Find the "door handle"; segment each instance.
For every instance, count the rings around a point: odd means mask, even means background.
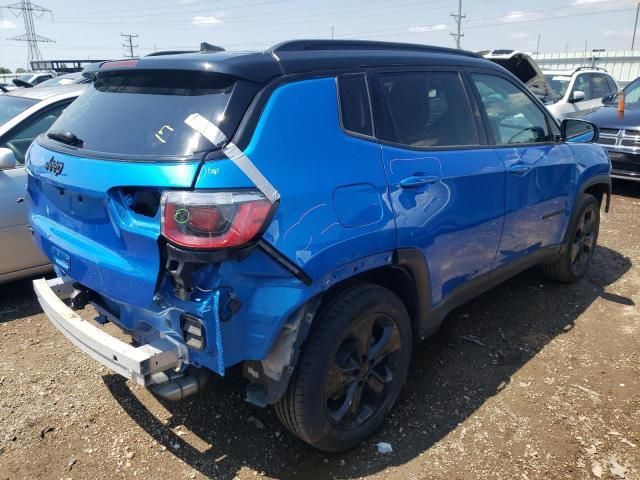
[[[530,171],[531,167],[527,165],[521,164],[515,164],[510,167],[510,172],[515,175],[524,175]]]
[[[421,175],[418,174],[403,178],[400,182],[400,186],[403,188],[417,188],[424,185],[434,184],[440,180],[439,177],[435,176]]]

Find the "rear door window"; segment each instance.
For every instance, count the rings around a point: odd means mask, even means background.
[[[473,81],[479,93],[481,102],[484,107],[485,113],[496,144],[501,145],[507,145],[529,143],[539,143],[552,141],[547,119],[541,108],[521,89],[506,79],[494,75],[482,74],[472,74]]]
[[[416,148],[478,145],[478,138],[474,118],[460,75],[456,72],[414,72],[404,72],[384,73],[377,76],[379,84],[390,118],[388,122],[380,122],[381,127],[377,135],[380,139]]]
[[[342,124],[345,130],[356,133],[368,136],[373,136],[373,130],[371,108],[366,80],[364,74],[342,76],[338,80],[341,116]]]
[[[128,72],[101,72],[96,79],[62,115],[49,130],[71,132],[83,141],[83,151],[117,155],[155,157],[187,157],[215,147],[208,140],[185,123],[185,119],[192,114],[200,114],[223,131],[230,137],[240,119],[225,114],[237,83],[235,77],[216,73],[189,71],[150,71],[141,70]]]

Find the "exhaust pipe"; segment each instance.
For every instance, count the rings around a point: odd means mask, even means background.
[[[149,387],[155,395],[170,401],[178,401],[195,394],[201,390],[208,382],[209,374],[205,369],[191,368],[186,373],[164,372],[153,375],[152,378],[153,384]]]

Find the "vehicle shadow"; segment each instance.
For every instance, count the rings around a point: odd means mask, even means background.
[[[40,274],[34,277],[22,279],[0,285],[0,323],[12,321],[42,313],[42,310],[34,293],[32,281],[37,278],[48,277],[53,274]]]
[[[631,299],[605,292],[605,288],[625,274],[632,265],[629,259],[608,248],[598,247],[589,275],[578,284],[567,285],[547,281],[534,269],[517,276],[453,312],[437,334],[414,348],[413,363],[406,386],[393,412],[374,437],[353,450],[338,454],[326,454],[310,448],[287,433],[279,423],[272,409],[259,409],[242,401],[242,381],[237,374],[224,379],[216,377],[202,393],[179,403],[160,402],[172,416],[168,424],[164,424],[150,412],[139,398],[148,394],[135,395],[121,376],[104,376],[105,384],[122,407],[146,432],[180,459],[206,476],[214,478],[232,478],[244,467],[281,479],[348,478],[376,473],[387,467],[404,464],[427,450],[480,408],[487,399],[495,395],[508,384],[512,375],[554,338],[570,330],[580,315],[599,297],[625,305],[634,305]],[[394,453],[387,455],[377,454],[375,444],[382,441],[392,443]],[[181,424],[192,433],[182,437],[171,430]]]
[[[614,195],[618,195],[635,198],[640,198],[640,183],[636,181],[617,179],[613,179],[612,186],[612,192]]]

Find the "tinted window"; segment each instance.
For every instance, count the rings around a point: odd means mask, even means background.
[[[473,80],[479,92],[496,144],[503,145],[512,144],[546,142],[551,141],[552,137],[549,131],[546,116],[538,105],[517,86],[503,78],[491,75],[479,74],[472,74]]]
[[[607,80],[605,76],[601,74],[592,74],[591,77],[593,98],[601,98],[605,96],[609,95],[609,86]]]
[[[191,114],[198,113],[227,133],[225,126],[231,121],[226,110],[236,84],[235,78],[215,73],[205,73],[189,71],[143,71],[103,73],[71,104],[50,130],[73,132],[82,141],[84,150],[110,154],[123,154],[143,156],[183,157],[214,147],[208,140],[185,123],[185,119]]]
[[[8,94],[2,94],[0,97],[0,125],[2,125],[38,102],[38,100],[28,98],[12,96]]]
[[[372,119],[369,99],[365,76],[363,75],[354,75],[339,78],[339,90],[342,122],[345,129],[349,131],[371,136],[373,135]]]
[[[18,163],[22,164],[28,148],[35,138],[42,133],[48,130],[50,126],[54,123],[68,105],[70,103],[65,103],[51,108],[38,116],[22,123],[19,127],[11,132],[0,145],[0,147],[7,147],[14,151]]]
[[[607,80],[609,87],[609,94],[616,94],[618,91],[618,87],[615,82],[610,76],[606,75],[605,76],[605,77]]]
[[[382,139],[413,147],[461,146],[479,144],[474,120],[462,82],[458,74],[454,72],[403,72],[379,74],[379,82],[391,117],[390,128],[383,129],[378,136]]]
[[[618,93],[618,86],[613,78],[612,78],[607,75],[605,75],[607,78],[607,82],[609,82],[609,89],[610,93]]]

